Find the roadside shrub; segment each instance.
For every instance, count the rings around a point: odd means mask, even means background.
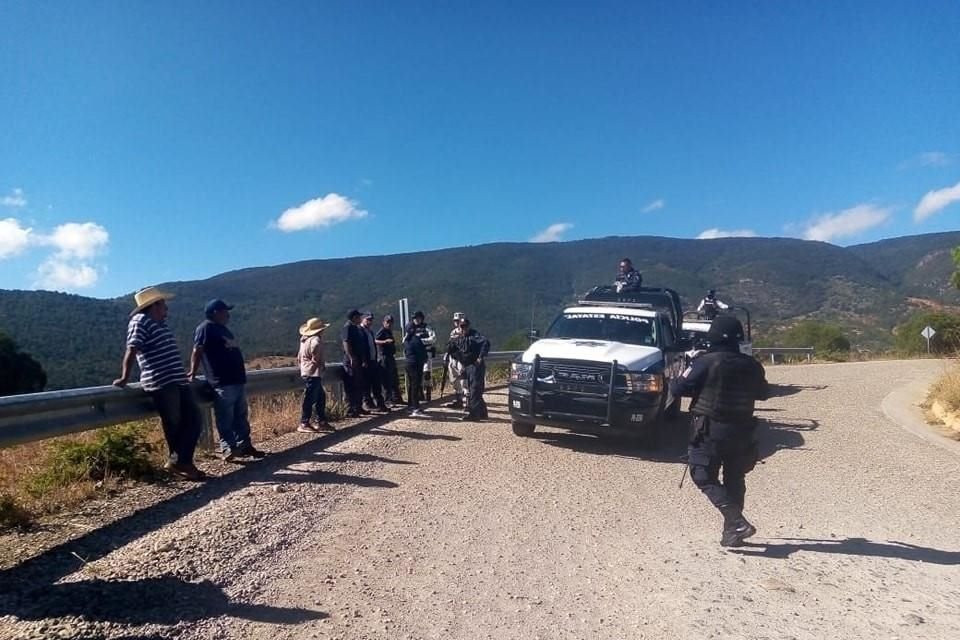
[[[952,411],[960,411],[960,369],[955,369],[938,379],[931,387],[929,391],[928,399],[931,404],[934,400],[938,400],[947,408]]]
[[[131,479],[151,479],[157,470],[153,455],[156,447],[145,438],[145,426],[138,424],[128,424],[103,429],[90,441],[70,441],[60,442],[54,447],[38,472],[25,479],[24,490],[37,499],[52,490],[85,480],[102,480],[109,477],[123,477]]]
[[[849,341],[844,335],[842,330],[839,326],[814,320],[807,320],[799,323],[784,332],[782,336],[783,347],[814,347],[817,357],[832,360],[844,360],[848,359],[851,346]]]
[[[935,354],[952,354],[960,349],[960,316],[941,312],[927,312],[915,315],[895,329],[897,348],[903,352],[911,354],[925,354],[927,350],[927,342],[921,333],[926,326],[932,327],[936,332],[930,343],[930,353]]]
[[[16,501],[13,496],[5,493],[0,494],[0,529],[21,526],[28,524],[30,520],[30,516]]]

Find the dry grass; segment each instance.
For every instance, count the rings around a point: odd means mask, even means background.
[[[930,388],[926,399],[922,405],[927,422],[938,427],[942,433],[960,441],[960,433],[957,429],[956,424],[947,424],[948,421],[952,423],[960,423],[960,368],[956,368],[940,377]],[[953,415],[937,414],[933,408],[936,402],[944,409]]]

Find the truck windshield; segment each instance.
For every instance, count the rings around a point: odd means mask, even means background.
[[[616,314],[596,313],[564,313],[555,320],[548,331],[546,337],[560,339],[584,339],[612,341],[636,345],[657,346],[656,326],[652,318]]]

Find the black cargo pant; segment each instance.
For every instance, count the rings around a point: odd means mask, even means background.
[[[163,430],[169,453],[169,461],[174,464],[187,465],[193,464],[194,453],[202,430],[202,415],[189,385],[173,383],[154,391],[148,392],[151,397],[160,416]]]
[[[483,397],[485,389],[485,364],[474,364],[464,366],[463,374],[467,390],[467,398],[466,409],[470,416],[476,418],[488,418],[488,410]]]
[[[733,505],[742,511],[745,503],[745,475],[754,469],[758,458],[757,444],[754,438],[753,424],[745,425],[711,424],[709,418],[702,416],[694,416],[694,435],[688,448],[688,461],[691,479],[719,511]]]
[[[364,388],[364,376],[365,368],[361,366],[353,367],[346,363],[343,368],[343,376],[344,390],[347,397],[348,405],[348,417],[355,417],[359,416],[362,409],[362,405]]]
[[[398,370],[395,357],[391,356],[383,356],[380,362],[380,371],[383,394],[386,400],[395,403],[403,403],[403,399],[400,390]]]
[[[365,370],[364,385],[364,401],[370,405],[379,408],[385,408],[384,397],[382,391],[382,371],[377,361],[369,361]]]
[[[408,404],[409,408],[413,410],[419,409],[420,399],[422,388],[423,364],[421,363],[407,361],[405,365],[405,370],[407,386]]]

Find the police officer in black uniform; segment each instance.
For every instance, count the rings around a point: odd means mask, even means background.
[[[632,264],[631,259],[625,257],[620,262],[618,266],[618,273],[614,283],[617,293],[634,290],[638,289],[642,287],[642,275]]]
[[[488,410],[483,397],[485,389],[485,359],[490,349],[490,341],[471,327],[469,319],[465,316],[460,319],[460,334],[448,344],[447,352],[450,357],[460,363],[463,368],[463,375],[466,381],[467,391],[466,413],[461,416],[461,420],[466,421],[485,419],[488,417]]]
[[[712,324],[707,335],[710,347],[706,353],[696,358],[683,375],[671,382],[670,389],[675,396],[692,396],[693,434],[688,449],[688,463],[692,480],[723,515],[724,521],[721,545],[728,547],[742,546],[744,539],[756,534],[756,530],[743,515],[745,492],[745,475],[755,467],[758,455],[755,433],[754,402],[768,398],[769,392],[762,365],[753,358],[740,353],[739,345],[745,334],[739,320],[732,316],[719,316]],[[719,479],[722,468],[723,482]]]

